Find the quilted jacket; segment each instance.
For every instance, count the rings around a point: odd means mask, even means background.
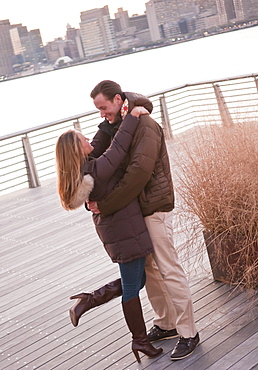
[[[113,191],[102,200],[98,199],[98,207],[103,217],[114,213],[126,206],[134,199],[138,197],[143,215],[148,216],[156,212],[166,212],[171,211],[174,207],[174,192],[168,155],[162,127],[148,115],[141,115],[132,143],[125,159],[119,168],[121,179]],[[92,142],[93,146],[96,146],[96,156],[105,150],[105,146],[109,145],[112,138],[110,132],[110,124],[104,121],[99,127],[99,129]],[[140,105],[138,100],[139,94],[129,93],[124,93],[129,101],[129,111],[136,105]],[[145,105],[142,97],[140,102],[151,112],[152,106],[149,101]],[[113,133],[118,128],[113,127]]]
[[[137,197],[131,200],[127,206],[110,216],[104,217],[100,214],[92,216],[95,224],[96,230],[108,254],[113,262],[124,263],[147,255],[153,251],[152,243],[148,232],[145,223]],[[84,178],[73,200],[73,208],[76,208],[83,204],[89,198],[92,200],[102,199],[107,196],[122,176],[121,169],[117,169],[124,158],[131,142],[136,127],[139,123],[139,119],[128,114],[122,123],[123,130],[119,130],[111,145],[104,154],[97,158],[86,161],[83,170]]]

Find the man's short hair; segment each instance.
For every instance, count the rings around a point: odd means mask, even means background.
[[[109,80],[103,80],[95,86],[93,90],[91,92],[90,96],[93,100],[98,94],[102,93],[108,100],[113,101],[114,97],[118,94],[121,96],[122,100],[125,100],[125,96],[122,90],[120,85],[113,81]]]

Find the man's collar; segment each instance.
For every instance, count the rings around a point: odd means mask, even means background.
[[[112,137],[114,136],[122,121],[120,120],[117,122],[113,124],[111,124],[105,119],[104,121],[100,123],[98,127],[103,131],[110,135]]]

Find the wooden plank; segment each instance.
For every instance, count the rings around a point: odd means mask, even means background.
[[[212,321],[209,322],[209,316],[207,319],[208,323],[203,329],[201,333],[201,343],[193,354],[187,358],[174,364],[174,369],[180,370],[180,364],[183,361],[184,369],[192,370],[199,369],[207,369],[214,361],[213,351],[218,354],[218,357],[223,357],[223,351],[220,356],[220,351],[216,351],[219,346],[223,346],[224,342],[238,334],[241,337],[240,329],[250,324],[250,314],[246,308],[246,301],[244,298],[237,312],[233,310],[236,304],[236,300],[230,303],[229,307],[225,307],[227,314],[225,319],[225,314],[221,313],[219,318],[217,317],[213,320],[213,315],[210,317]],[[257,314],[258,307],[253,307],[252,312]],[[232,311],[228,311],[230,305]],[[257,331],[257,328],[252,328],[256,331]],[[219,316],[218,312],[216,316]]]
[[[84,347],[73,352],[73,356],[64,351],[61,356],[64,361],[57,367],[62,368],[63,365],[68,369],[78,366],[82,368],[88,368],[94,366],[98,359],[106,358],[108,354],[113,353],[116,359],[119,354],[118,348],[120,348],[124,356],[124,352],[131,354],[130,349],[130,339],[131,335],[129,334],[122,315],[121,306],[115,308],[117,308],[119,312],[119,322],[106,326],[102,324],[99,326],[95,326],[95,331],[99,330],[99,336],[92,338],[90,336],[90,332],[78,334],[78,342],[82,341]],[[152,312],[144,310],[147,323],[152,317]],[[52,367],[57,365],[52,361],[48,363]],[[100,319],[102,314],[98,315]],[[70,358],[66,358],[69,354]]]
[[[225,332],[221,334],[222,343],[218,345],[213,347],[209,352],[204,354],[202,358],[190,365],[187,369],[192,370],[197,368],[201,370],[205,370],[217,362],[218,360],[237,346],[241,345],[244,342],[248,340],[251,336],[257,332],[258,319],[254,322],[248,323],[242,318],[237,320],[236,323],[240,323],[235,327],[233,326],[230,331],[230,333]],[[247,323],[244,327],[239,330],[239,326],[243,325],[243,320]],[[235,363],[235,359],[233,357],[232,362]]]
[[[235,364],[232,365],[234,366],[230,366],[230,369],[241,370],[243,369],[248,370],[257,370],[258,368],[258,359],[257,361],[258,355],[258,351],[257,346],[254,350],[243,357]]]
[[[197,326],[201,336],[201,341],[203,336],[202,332],[206,330],[205,325],[207,326],[207,320],[209,323],[209,318],[207,312],[210,312],[212,306],[212,311],[214,310],[214,306],[220,301],[220,295],[218,295],[218,302],[214,301],[214,300],[209,303],[205,302],[202,310],[199,310],[195,313]],[[160,346],[164,349],[164,355],[159,357],[158,359],[155,359],[155,363],[157,364],[157,368],[161,369],[165,369],[168,365],[171,366],[170,354],[173,347],[176,343],[177,339],[166,340],[158,342]],[[122,368],[124,361],[127,363],[130,361],[131,356],[128,356],[117,362],[116,361],[118,368]],[[142,361],[144,368],[149,366],[149,359],[146,358],[146,356],[142,356]],[[187,359],[176,362],[178,365],[172,365],[178,367],[179,370],[181,367]],[[234,302],[230,302],[230,307],[235,307],[236,301],[240,298],[237,296]],[[130,364],[130,369],[137,369],[137,364],[134,365],[132,361]],[[107,363],[108,360],[104,359],[103,364],[105,360],[105,366],[110,365],[110,362]],[[150,367],[152,369],[153,365],[153,361],[152,359]],[[189,361],[191,362],[193,355],[189,357]],[[210,316],[211,318],[215,315],[211,312]],[[198,353],[199,349],[197,347],[196,352]],[[219,326],[223,326],[222,321]],[[215,333],[218,330],[216,326]],[[111,357],[110,361],[114,361]],[[222,319],[225,317],[222,315]]]
[[[73,302],[68,299],[71,294],[85,290],[90,291],[118,277],[118,266],[110,261],[97,236],[89,213],[82,208],[75,212],[66,212],[61,208],[55,187],[53,179],[38,189],[25,189],[0,198],[1,204],[1,247],[0,251],[1,265],[1,272],[0,286],[2,299],[0,303],[0,367],[4,369],[38,368],[43,369],[121,369],[143,369],[158,370],[167,368],[180,369],[198,364],[198,368],[206,365],[223,367],[224,362],[228,366],[247,366],[250,356],[250,366],[254,366],[256,333],[251,333],[253,318],[245,312],[257,313],[254,308],[256,303],[244,292],[222,283],[213,282],[206,253],[199,266],[197,252],[188,255],[184,254],[180,244],[183,240],[179,226],[175,232],[175,238],[179,251],[179,256],[187,273],[193,298],[197,326],[201,334],[202,343],[190,357],[177,362],[170,362],[170,352],[178,339],[160,341],[154,345],[164,347],[164,353],[158,358],[150,360],[142,354],[142,364],[138,365],[130,349],[131,335],[126,327],[121,308],[120,297],[85,314],[77,328],[73,328],[70,322],[68,311]],[[144,289],[141,293],[145,319],[148,329],[152,326],[153,313]],[[230,341],[235,332],[244,333],[246,346],[250,343],[248,357],[244,352],[241,341]],[[223,341],[228,352],[220,355]]]
[[[233,367],[236,369],[251,369],[253,366],[258,365],[258,331],[257,331],[230,351],[224,354],[225,355],[208,368],[210,370],[223,369],[227,369]],[[254,359],[255,352],[256,355]]]

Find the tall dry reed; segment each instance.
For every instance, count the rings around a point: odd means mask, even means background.
[[[193,247],[200,230],[209,231],[214,237],[208,240],[215,241],[217,264],[227,263],[228,275],[231,283],[239,283],[247,288],[258,288],[258,125],[249,123],[228,128],[217,125],[193,129],[183,136],[188,139],[181,141],[177,148],[176,174],[177,180],[177,191],[180,199],[180,206],[185,224],[191,225],[192,229],[186,242]],[[228,264],[233,261],[233,265]]]

